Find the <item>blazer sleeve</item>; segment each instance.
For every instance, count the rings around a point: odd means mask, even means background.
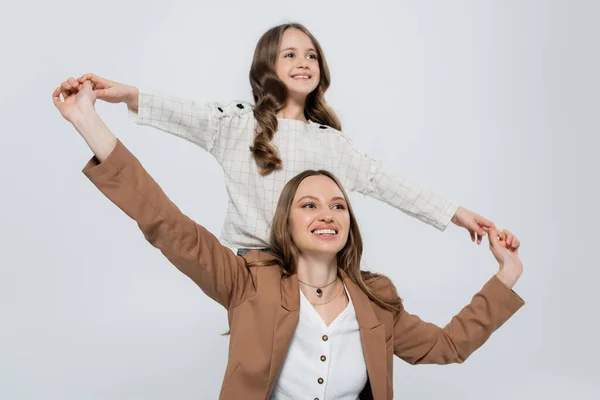
[[[181,212],[148,173],[137,159],[119,140],[116,147],[102,163],[95,157],[90,160],[82,171],[104,195],[138,224],[147,241],[162,252],[169,261],[190,278],[210,297],[226,308],[231,308],[240,302],[254,290],[252,277],[244,259],[233,254],[231,250],[221,244],[216,237]]]
[[[335,173],[340,179],[347,190],[363,194],[384,202],[393,207],[405,213],[442,231],[446,229],[456,211],[458,206],[430,190],[423,187],[408,177],[388,170],[380,162],[373,159],[368,155],[358,150],[350,139],[341,133],[337,134],[334,154],[337,158]]]
[[[472,299],[471,303],[465,307],[443,328],[424,321],[403,309],[395,316],[394,325],[394,354],[410,364],[438,364],[461,363],[467,359],[472,353],[485,343],[492,333],[511,317],[524,303],[520,297],[505,285],[494,275]]]

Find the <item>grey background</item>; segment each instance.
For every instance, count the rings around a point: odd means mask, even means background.
[[[291,20],[303,22],[319,38],[331,67],[333,84],[326,98],[340,116],[346,133],[367,153],[461,205],[487,216],[521,237],[525,272],[515,288],[528,304],[463,365],[411,367],[398,359],[395,366],[395,399],[599,399],[598,284],[597,234],[598,224],[598,140],[600,4],[596,1],[371,1],[367,2],[283,1],[104,1],[4,2],[0,2],[1,71],[0,222],[0,399],[216,399],[227,359],[226,313],[144,241],[134,224],[102,196],[80,172],[91,153],[81,138],[53,107],[50,94],[63,79],[88,72],[161,92],[201,101],[251,100],[247,74],[256,41],[269,26]],[[464,230],[451,225],[444,234],[372,199],[351,195],[366,243],[365,267],[391,276],[410,311],[443,326],[497,270],[487,245],[473,246]],[[140,159],[175,202],[194,219],[218,234],[226,211],[226,195],[220,167],[207,153],[191,144],[150,128],[136,126],[128,119],[124,105],[97,104],[97,108],[111,129]]]

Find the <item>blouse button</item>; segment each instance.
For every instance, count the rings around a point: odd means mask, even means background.
[[[221,107],[217,107],[217,109],[221,112],[223,112],[223,109]]]
[[[328,340],[328,336],[327,335],[323,335],[322,338],[323,341],[327,341]]]
[[[321,361],[324,362],[326,361],[326,356],[324,355],[323,354],[320,358]]]
[[[318,381],[319,384],[323,384],[324,382],[325,381],[321,378],[319,378]]]
[[[318,127],[321,129],[327,129],[327,126],[321,125]]]
[[[244,109],[244,106],[241,104],[237,104],[237,107],[240,109]]]

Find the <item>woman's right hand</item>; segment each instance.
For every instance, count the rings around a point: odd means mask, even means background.
[[[132,110],[137,110],[138,106],[138,101],[139,91],[136,87],[109,80],[98,76],[92,73],[88,73],[81,76],[77,81],[81,84],[87,80],[89,80],[93,84],[97,99],[103,100],[110,103],[116,103],[125,102]]]
[[[523,272],[523,264],[519,257],[518,253],[520,245],[520,241],[510,232],[506,230],[499,232],[494,229],[490,229],[488,233],[488,237],[490,249],[499,264],[499,270],[496,275],[508,288],[512,289]],[[506,244],[510,238],[511,245]]]
[[[52,95],[54,104],[64,118],[71,123],[75,124],[86,115],[89,115],[89,111],[94,111],[94,106],[96,99],[96,95],[93,89],[93,85],[89,82],[85,82],[81,85],[72,77],[64,81],[60,86],[56,88]],[[63,99],[59,98],[62,94]]]

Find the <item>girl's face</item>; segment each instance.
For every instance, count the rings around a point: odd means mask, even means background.
[[[275,70],[278,77],[286,86],[291,97],[304,101],[307,95],[316,89],[320,80],[320,73],[318,55],[313,43],[307,35],[300,30],[294,28],[290,28],[285,31],[281,40],[279,52],[275,66]]]
[[[343,249],[347,241],[350,227],[350,215],[342,192],[335,182],[326,176],[318,175],[308,177],[301,182],[294,197],[289,217],[289,223],[293,240],[298,249],[304,254],[322,255],[327,254],[333,256]]]

